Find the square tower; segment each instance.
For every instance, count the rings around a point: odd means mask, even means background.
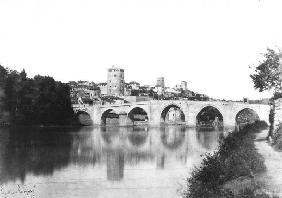
[[[165,88],[163,87],[165,87],[164,78],[165,77],[159,77],[158,79],[157,77],[157,82],[156,86],[159,87]]]

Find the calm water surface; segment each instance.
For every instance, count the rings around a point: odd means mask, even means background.
[[[31,197],[33,194],[35,198],[57,198],[64,197],[71,198],[78,197],[113,198],[118,197],[125,198],[130,197],[141,198],[168,198],[179,197],[179,191],[193,168],[201,162],[201,155],[207,152],[211,152],[216,149],[221,132],[217,131],[205,132],[179,126],[169,126],[157,128],[143,127],[129,128],[100,128],[86,127],[78,129],[68,128],[26,128],[0,129],[0,182],[1,186],[0,197]],[[31,190],[30,194],[19,193],[22,189]]]

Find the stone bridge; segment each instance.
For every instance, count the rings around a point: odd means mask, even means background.
[[[250,110],[256,113],[259,119],[267,122],[268,123],[270,107],[269,105],[255,104],[251,104],[240,102],[209,101],[198,101],[176,100],[154,100],[150,101],[145,101],[141,102],[129,103],[106,105],[98,105],[82,107],[74,107],[74,109],[78,114],[81,113],[89,114],[91,118],[94,125],[102,125],[104,121],[103,120],[104,115],[110,112],[114,112],[118,117],[120,126],[125,126],[132,125],[132,121],[129,115],[137,109],[142,109],[147,115],[148,124],[155,126],[160,125],[164,120],[164,114],[166,114],[169,108],[172,107],[178,108],[184,115],[184,123],[188,126],[192,127],[196,126],[197,120],[197,115],[206,107],[212,107],[218,110],[222,116],[223,120],[224,127],[232,127],[236,126],[236,120],[238,116],[242,111],[246,110]]]

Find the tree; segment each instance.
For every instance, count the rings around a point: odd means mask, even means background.
[[[259,90],[261,92],[266,90],[270,90],[274,89],[274,92],[276,92],[280,93],[282,89],[281,82],[281,64],[280,59],[282,56],[281,52],[276,52],[275,50],[271,49],[267,49],[267,53],[265,54],[264,55],[265,60],[258,65],[255,69],[255,73],[249,76],[253,79],[254,84],[254,88]]]
[[[25,71],[25,69],[24,69],[20,72],[19,76],[20,75],[21,80],[23,80],[23,81],[27,79],[27,75]]]
[[[20,73],[14,70],[5,69],[4,67],[0,66],[0,119],[2,119],[3,112],[7,112],[7,119],[11,123],[29,125],[27,124],[52,125],[69,124],[74,116],[71,104],[70,93],[70,87],[66,84],[56,81],[51,77],[38,75],[33,78],[28,78],[24,68]]]
[[[255,74],[250,75],[254,83],[254,88],[259,90],[261,92],[267,90],[274,90],[274,98],[281,97],[282,95],[282,66],[280,60],[282,56],[282,55],[281,51],[277,52],[275,50],[267,48],[267,54],[263,54],[265,59],[255,68]],[[267,138],[272,137],[273,135],[273,128],[274,114],[274,110],[272,110],[269,116],[269,120],[271,125],[268,134]]]
[[[139,96],[140,92],[139,90],[131,90],[131,96]]]

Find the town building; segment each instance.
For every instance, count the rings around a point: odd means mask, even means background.
[[[164,88],[165,86],[164,77],[161,77],[157,78],[157,80],[156,87],[160,87]]]
[[[181,81],[181,83],[172,88],[170,87],[165,87],[164,77],[157,78],[157,82],[155,86],[153,85],[140,85],[140,83],[133,81],[126,83],[124,81],[124,69],[118,68],[113,66],[107,70],[107,82],[97,84],[93,82],[85,81],[69,81],[68,84],[71,89],[70,97],[73,104],[80,104],[78,103],[94,105],[101,104],[118,104],[123,103],[144,101],[151,100],[209,100],[209,97],[203,94],[195,93],[187,89],[187,81]]]
[[[181,86],[182,90],[186,91],[187,89],[187,82],[185,81],[181,81]]]
[[[100,89],[100,94],[103,95],[107,95],[107,83],[99,83],[98,86]]]
[[[156,86],[154,89],[154,92],[158,93],[156,94],[159,95],[163,95],[164,93],[165,88],[160,86]]]
[[[124,83],[124,96],[130,96],[132,92],[132,88],[130,84],[128,83]]]
[[[107,82],[107,95],[118,96],[123,96],[124,94],[124,69],[119,68],[112,66],[113,67],[108,69]]]
[[[181,83],[176,85],[175,84],[175,89],[180,90],[180,89],[184,91],[188,90],[187,89],[187,82],[185,81],[181,81]]]
[[[132,82],[129,82],[129,86],[130,85],[132,90],[139,90],[140,86],[140,83],[134,81],[130,81]]]
[[[69,81],[68,84],[70,87],[71,88],[70,91],[71,102],[74,104],[78,104],[80,99],[81,104],[82,103],[93,104],[93,101],[95,101],[99,100],[101,93],[100,88],[94,82],[82,81],[74,82],[76,81]]]

